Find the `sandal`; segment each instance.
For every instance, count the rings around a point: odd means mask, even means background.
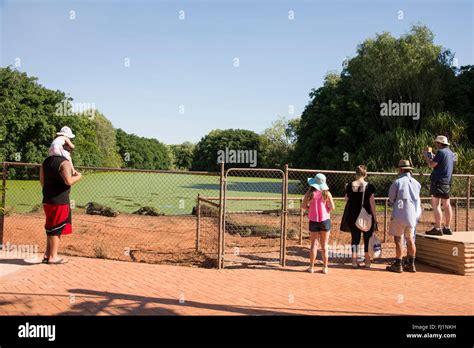
[[[58,265],[59,264],[66,264],[68,261],[69,260],[59,259],[56,261],[48,261],[48,264]]]
[[[46,264],[49,263],[49,257],[43,257],[43,260],[41,262],[42,264]]]
[[[357,269],[361,268],[361,266],[359,262],[353,260],[352,263],[352,267],[353,269]]]

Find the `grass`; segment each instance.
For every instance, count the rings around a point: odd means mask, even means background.
[[[72,188],[71,197],[77,207],[81,207],[92,201],[115,209],[121,212],[131,213],[145,206],[150,206],[163,213],[170,215],[190,214],[195,203],[198,194],[209,197],[219,197],[219,177],[187,174],[111,172],[113,173],[84,173],[81,181]],[[227,197],[274,197],[276,201],[228,201],[226,207],[231,211],[279,209],[282,186],[281,179],[234,177],[229,177],[227,184],[228,188]],[[22,180],[8,180],[6,186],[6,207],[14,207],[17,213],[31,212],[36,209],[41,202],[42,196],[40,185],[38,181]],[[299,208],[299,200],[304,192],[289,194],[289,199],[295,199],[293,208]],[[345,201],[336,201],[336,213],[343,213]],[[293,185],[292,192],[298,191]],[[377,208],[383,211],[383,205]]]

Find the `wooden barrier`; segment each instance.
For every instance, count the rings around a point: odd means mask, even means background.
[[[453,235],[435,236],[429,236],[423,233],[417,233],[416,240],[417,253],[416,254],[417,260],[431,265],[435,267],[463,275],[474,275],[474,232],[454,232]]]

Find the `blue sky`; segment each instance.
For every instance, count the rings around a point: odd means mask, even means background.
[[[0,66],[14,65],[20,57],[20,70],[37,77],[42,85],[68,93],[77,102],[92,103],[112,121],[115,127],[143,136],[156,138],[166,143],[179,143],[187,140],[195,142],[213,129],[243,128],[261,132],[279,116],[292,117],[299,116],[308,102],[310,89],[321,86],[325,74],[332,69],[340,71],[343,58],[354,55],[357,44],[378,32],[388,31],[397,36],[408,31],[411,25],[420,22],[427,25],[435,34],[435,42],[454,51],[460,65],[474,64],[473,46],[474,18],[473,2],[466,0],[426,1],[412,0],[392,1],[388,0],[276,1],[152,1],[134,0],[118,1],[0,0]],[[288,20],[289,11],[294,11],[294,20]],[[289,114],[290,105],[294,105],[294,115]],[[240,67],[234,67],[235,58],[239,59]],[[403,11],[403,20],[398,19],[399,10]],[[185,15],[184,21],[179,18],[181,9]],[[73,10],[76,19],[69,19]],[[131,66],[124,66],[128,57]]]

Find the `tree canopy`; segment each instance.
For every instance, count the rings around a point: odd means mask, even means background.
[[[357,55],[348,61],[340,74],[328,73],[322,87],[311,90],[310,101],[303,112],[297,132],[297,140],[294,158],[297,166],[308,168],[352,169],[359,163],[367,164],[370,170],[384,170],[393,168],[400,158],[411,159],[416,166],[424,167],[424,162],[420,154],[424,146],[432,145],[435,135],[444,134],[451,139],[453,150],[458,152],[458,171],[473,171],[472,131],[467,129],[473,120],[472,95],[473,68],[469,67],[456,68],[452,66],[453,53],[433,43],[433,35],[427,27],[416,25],[406,34],[397,39],[386,32],[366,40],[358,46]],[[390,103],[414,103],[420,106],[420,117],[381,116],[381,104]]]

